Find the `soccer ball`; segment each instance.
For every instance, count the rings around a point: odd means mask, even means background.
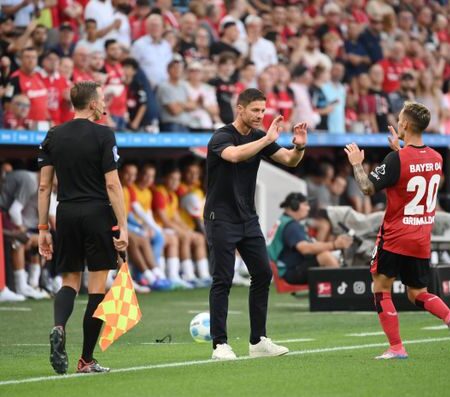
[[[193,339],[197,342],[202,343],[211,341],[210,330],[210,316],[208,312],[203,312],[198,314],[194,317],[190,323],[190,333]]]

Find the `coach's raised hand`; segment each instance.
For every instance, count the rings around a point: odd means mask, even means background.
[[[296,147],[297,148],[302,148],[306,146],[307,140],[307,123],[297,123],[293,128],[293,137],[292,142]]]
[[[266,136],[269,142],[273,142],[277,140],[281,132],[282,128],[283,116],[279,115],[272,121],[272,122],[268,130],[267,131]]]

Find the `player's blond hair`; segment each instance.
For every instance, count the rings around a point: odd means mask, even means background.
[[[415,102],[410,101],[406,101],[403,108],[403,115],[406,116],[411,126],[411,131],[414,133],[419,134],[423,132],[428,126],[431,118],[431,114],[429,110],[425,105]]]

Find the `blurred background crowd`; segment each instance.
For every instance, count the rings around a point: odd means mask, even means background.
[[[286,131],[298,120],[306,121],[311,129],[331,133],[374,133],[387,131],[387,126],[394,123],[405,99],[414,99],[427,105],[433,114],[428,133],[450,134],[450,44],[449,7],[446,0],[343,0],[339,1],[307,0],[197,0],[174,4],[169,0],[2,0],[0,22],[0,95],[2,99],[2,126],[13,129],[42,129],[69,120],[72,115],[68,92],[74,82],[91,79],[103,84],[108,103],[108,114],[103,121],[117,130],[164,132],[209,131],[222,124],[232,122],[235,98],[244,88],[257,87],[267,95],[267,112],[263,125],[268,126],[275,114],[283,113]]]

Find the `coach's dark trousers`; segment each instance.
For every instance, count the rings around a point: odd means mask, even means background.
[[[249,308],[251,332],[249,341],[254,344],[259,342],[261,336],[266,336],[266,324],[269,288],[272,275],[270,267],[264,238],[257,218],[244,223],[232,223],[215,220],[205,220],[206,234],[209,248],[210,262],[213,280],[210,292],[210,306],[211,334],[213,341],[213,346],[227,342],[227,332],[226,325],[228,310],[228,298],[234,273],[235,251],[237,249],[248,268],[251,278],[251,283],[249,295]]]

